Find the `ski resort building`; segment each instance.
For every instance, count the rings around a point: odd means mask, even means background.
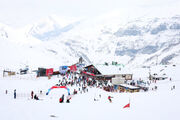
[[[117,86],[120,92],[126,92],[124,91],[128,92],[132,92],[131,93],[135,92],[139,92],[140,91],[140,87],[133,86],[131,85],[124,84],[121,84],[117,85]]]
[[[118,84],[123,82],[124,83],[123,81],[128,80],[132,80],[132,78],[133,74],[131,72],[124,68],[118,67],[120,66],[112,65],[91,65],[84,67],[84,69],[81,73],[82,75],[93,78],[97,80],[111,80],[113,84]]]

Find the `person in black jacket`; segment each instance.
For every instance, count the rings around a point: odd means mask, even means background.
[[[64,101],[64,93],[61,98],[62,100],[63,103]]]
[[[14,99],[16,99],[16,88],[14,91]]]
[[[35,94],[34,97],[35,100],[39,100],[38,96]]]

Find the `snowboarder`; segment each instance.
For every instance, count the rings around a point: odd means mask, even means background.
[[[60,96],[59,103],[62,103],[62,98]]]
[[[32,91],[31,91],[31,98],[32,100],[34,96],[34,92]]]
[[[112,102],[111,98],[114,98],[110,96],[108,96],[108,99],[111,104]]]
[[[14,99],[16,99],[16,88],[14,91]]]

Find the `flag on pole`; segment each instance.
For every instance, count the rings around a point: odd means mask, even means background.
[[[122,108],[130,108],[130,97],[129,99],[129,103]]]
[[[130,107],[130,103],[129,103],[122,108],[129,108]]]

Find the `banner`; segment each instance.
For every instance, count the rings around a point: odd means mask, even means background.
[[[77,72],[77,66],[75,65],[73,65],[69,67],[71,71],[75,72],[76,70]]]
[[[51,69],[46,69],[46,76],[52,75],[53,73],[53,68],[49,68]]]
[[[68,66],[60,66],[59,68],[59,72],[62,74],[66,74],[67,70],[68,70]]]

